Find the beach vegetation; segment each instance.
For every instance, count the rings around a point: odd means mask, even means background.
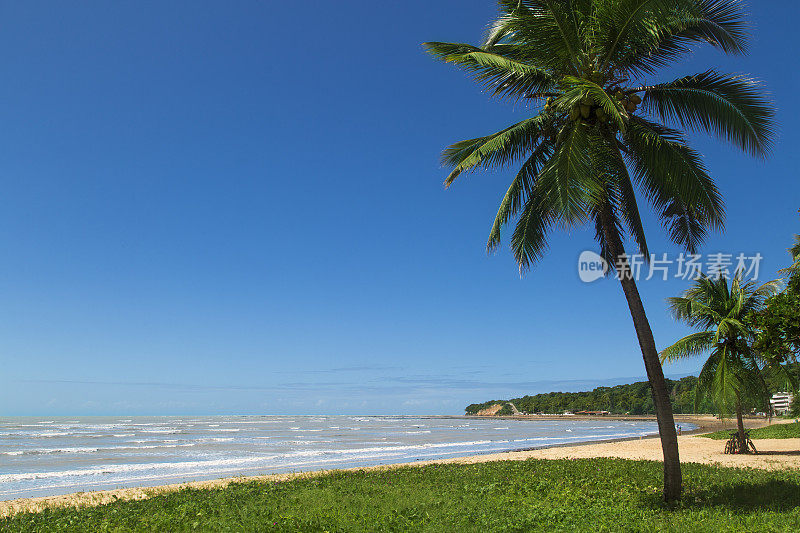
[[[692,463],[684,465],[685,497],[676,504],[665,504],[660,496],[661,463],[653,461],[632,461],[616,459],[502,461],[467,465],[448,464],[336,473],[281,482],[246,482],[213,489],[187,489],[138,501],[122,501],[81,509],[51,509],[36,513],[22,513],[0,520],[0,531],[17,532],[151,531],[380,532],[422,532],[635,531],[710,531],[791,532],[800,530],[800,471],[793,469],[778,471],[727,468]]]
[[[754,327],[758,329],[759,335],[755,344],[755,348],[774,357],[795,362],[800,354],[800,235],[795,235],[795,244],[788,249],[792,259],[792,264],[783,271],[787,276],[785,289],[767,300],[763,309],[750,317]],[[800,402],[795,402],[796,407]]]
[[[749,435],[751,439],[800,439],[800,423],[796,422],[785,424],[775,424],[760,428],[749,430]],[[705,434],[701,436],[717,440],[724,440],[730,438],[730,431],[724,430]]]
[[[660,355],[663,363],[688,358],[707,357],[701,369],[695,391],[697,404],[703,398],[711,399],[718,413],[722,415],[735,412],[737,420],[739,448],[745,450],[745,430],[743,422],[744,401],[748,399],[762,405],[764,412],[769,411],[769,399],[772,393],[765,377],[768,369],[773,379],[782,378],[786,384],[796,388],[794,378],[787,365],[789,361],[752,348],[759,333],[750,320],[751,315],[764,310],[767,299],[777,293],[780,286],[776,281],[759,285],[753,281],[744,281],[738,273],[732,279],[722,276],[715,278],[701,276],[680,296],[667,299],[674,318],[699,330],[684,337],[662,351]]]

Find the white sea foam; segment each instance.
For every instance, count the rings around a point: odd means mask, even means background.
[[[60,454],[70,454],[93,453],[110,451],[155,449],[164,448],[191,447],[199,445],[198,441],[189,443],[173,444],[163,444],[143,445],[129,446],[125,445],[100,447],[77,447],[55,448],[49,448],[29,449],[0,452],[0,455],[18,456],[19,455],[37,455]]]
[[[332,416],[302,417],[227,417],[223,417],[102,419],[68,420],[57,419],[45,425],[17,419],[0,419],[0,453],[5,473],[0,475],[0,497],[23,497],[147,483],[158,483],[250,473],[264,473],[409,461],[583,441],[630,437],[656,433],[656,424],[652,422],[528,422],[499,427],[490,420],[418,419],[407,417]]]

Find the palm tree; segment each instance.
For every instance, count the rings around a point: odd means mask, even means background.
[[[790,382],[792,378],[778,359],[752,349],[758,333],[748,317],[763,310],[767,299],[778,291],[779,283],[774,281],[758,286],[754,281],[744,282],[738,274],[730,282],[722,276],[717,279],[701,276],[682,296],[667,299],[674,318],[700,330],[681,339],[660,353],[662,363],[709,354],[698,377],[695,400],[696,407],[703,397],[709,397],[715,404],[720,414],[729,413],[732,407],[736,412],[740,450],[744,450],[745,432],[742,415],[742,398],[756,399],[767,402],[770,394],[762,371],[768,369],[776,376]]]
[[[658,215],[673,241],[691,251],[697,250],[709,229],[721,229],[724,219],[723,201],[699,154],[689,146],[677,127],[711,133],[754,155],[763,157],[770,151],[773,113],[758,83],[747,77],[721,74],[712,70],[660,84],[654,78],[660,68],[686,55],[695,43],[706,43],[730,54],[746,52],[746,20],[737,0],[499,0],[499,15],[481,46],[436,41],[423,44],[433,56],[466,69],[495,96],[526,104],[528,117],[494,134],[455,143],[443,151],[443,163],[453,169],[444,182],[449,187],[462,172],[515,165],[519,169],[503,198],[489,236],[488,250],[495,250],[500,245],[502,229],[516,217],[510,245],[522,273],[543,256],[548,234],[554,227],[594,226],[600,253],[617,273],[629,306],[652,392],[664,454],[665,500],[678,500],[682,488],[676,433],[668,393],[653,336],[622,242],[630,236],[641,253],[650,257],[636,196],[643,195]]]

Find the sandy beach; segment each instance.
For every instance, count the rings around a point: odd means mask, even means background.
[[[149,487],[132,488],[76,493],[56,496],[0,501],[0,517],[24,511],[37,511],[54,507],[82,507],[105,504],[120,500],[139,500],[186,488],[197,489],[220,488],[230,484],[253,481],[276,482],[322,475],[331,471],[321,470],[310,472],[228,478]],[[372,470],[446,463],[465,464],[507,460],[549,459],[613,458],[660,461],[662,456],[659,438],[652,437],[632,440],[625,440],[476,455],[431,461],[420,461],[340,470]],[[697,434],[679,436],[679,447],[682,462],[713,464],[728,467],[757,468],[771,470],[791,468],[800,468],[800,439],[761,439],[756,441],[759,455],[726,455],[722,453],[724,442],[703,437]],[[699,431],[706,432],[731,427],[731,420],[720,421],[713,417],[683,417],[677,422],[694,423],[700,427]],[[767,425],[766,421],[752,420],[747,423],[748,427],[758,427]],[[784,423],[789,421],[776,420],[772,423]]]

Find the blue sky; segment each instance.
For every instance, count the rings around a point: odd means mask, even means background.
[[[593,248],[593,232],[584,228],[554,235],[545,261],[522,279],[507,249],[490,257],[483,249],[494,212],[512,174],[502,171],[465,176],[446,192],[437,155],[447,143],[492,132],[533,111],[492,100],[457,70],[426,57],[419,43],[428,40],[476,42],[496,9],[491,1],[375,2],[345,0],[303,4],[271,2],[20,2],[3,4],[0,37],[0,175],[3,185],[0,197],[0,414],[345,413],[459,413],[468,402],[553,390],[576,390],[643,377],[643,366],[624,298],[614,279],[582,284],[575,269],[579,252]],[[666,74],[676,77],[713,67],[762,77],[779,110],[780,132],[774,155],[767,161],[752,160],[710,138],[693,136],[726,197],[727,232],[710,238],[703,252],[762,253],[762,280],[786,265],[792,234],[799,232],[797,69],[786,53],[800,10],[795,2],[751,2],[754,37],[750,56],[732,59],[704,49]],[[686,282],[653,280],[640,286],[659,347],[687,332],[668,317],[663,299],[684,290]],[[650,213],[645,221],[652,251],[678,253]],[[668,376],[697,371],[696,361],[667,367]]]

